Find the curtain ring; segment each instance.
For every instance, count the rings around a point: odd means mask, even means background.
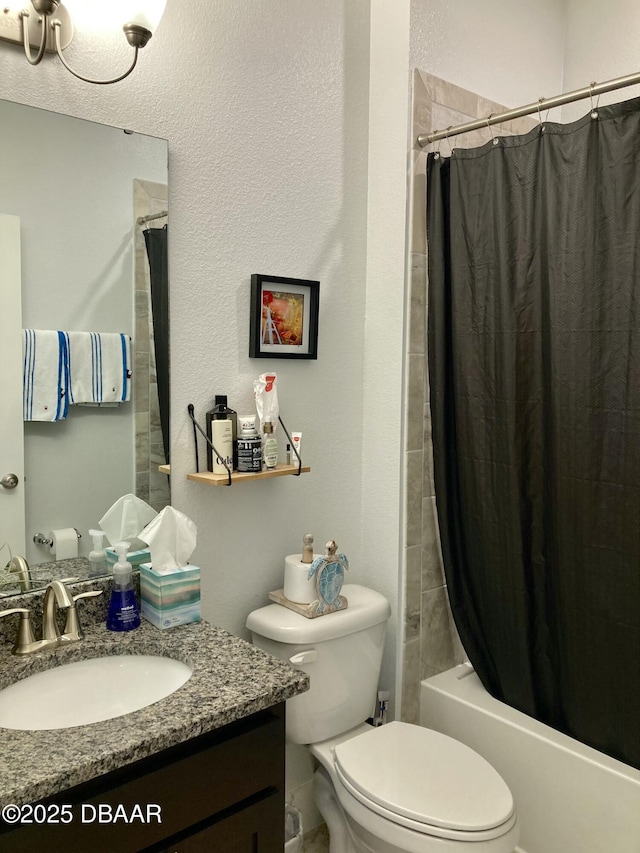
[[[450,126],[446,128],[445,133],[445,137],[450,149],[450,156],[453,156],[453,150],[450,142],[449,139],[448,133],[451,128],[451,126]]]
[[[591,82],[589,87],[590,95],[590,99],[591,109],[590,114],[592,119],[598,118],[598,113],[599,95],[598,95],[595,106],[593,100],[593,88],[597,85],[596,81]]]
[[[537,107],[539,119],[539,123],[542,131],[544,129],[543,121],[541,113],[541,105],[545,100],[544,96],[537,99]],[[548,120],[549,109],[547,109],[546,117],[544,121]]]
[[[493,132],[491,128],[490,121],[490,120],[493,115],[493,113],[491,113],[486,119],[486,123],[487,127],[489,130],[491,135],[491,139],[495,142],[495,140]]]

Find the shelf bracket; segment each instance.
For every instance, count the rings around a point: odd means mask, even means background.
[[[298,460],[298,470],[295,476],[301,476],[302,461],[300,456],[291,437],[288,432],[282,418],[278,416],[279,421],[282,426],[285,433],[289,442],[290,446]]]

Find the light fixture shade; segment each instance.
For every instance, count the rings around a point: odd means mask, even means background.
[[[144,27],[152,33],[155,32],[164,12],[166,4],[166,0],[132,0],[124,5],[128,6],[127,14],[121,23],[133,23]]]
[[[87,26],[92,29],[99,29],[104,31],[121,29],[125,24],[133,23],[143,27],[154,33],[162,17],[166,4],[166,0],[99,0],[64,0],[64,4],[69,10],[77,29]]]

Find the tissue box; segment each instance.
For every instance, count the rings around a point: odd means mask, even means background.
[[[172,570],[168,573],[158,574],[149,563],[140,565],[140,592],[142,616],[158,628],[163,629],[200,621],[201,617],[200,594],[200,567],[189,566]]]
[[[147,549],[129,552],[127,555],[127,561],[134,567],[138,567],[143,563],[148,563],[151,559],[150,554],[150,550],[148,547]],[[113,566],[117,561],[118,557],[116,551],[111,547],[105,548],[108,565]]]

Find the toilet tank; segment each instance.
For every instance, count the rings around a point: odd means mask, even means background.
[[[377,592],[357,585],[343,585],[342,594],[349,600],[347,609],[309,619],[279,604],[272,604],[250,613],[246,624],[252,635],[253,643],[273,656],[290,662],[310,676],[310,690],[287,701],[286,708],[287,737],[293,743],[315,743],[340,734],[364,722],[373,713],[377,692],[386,626],[391,611],[388,601]]]

